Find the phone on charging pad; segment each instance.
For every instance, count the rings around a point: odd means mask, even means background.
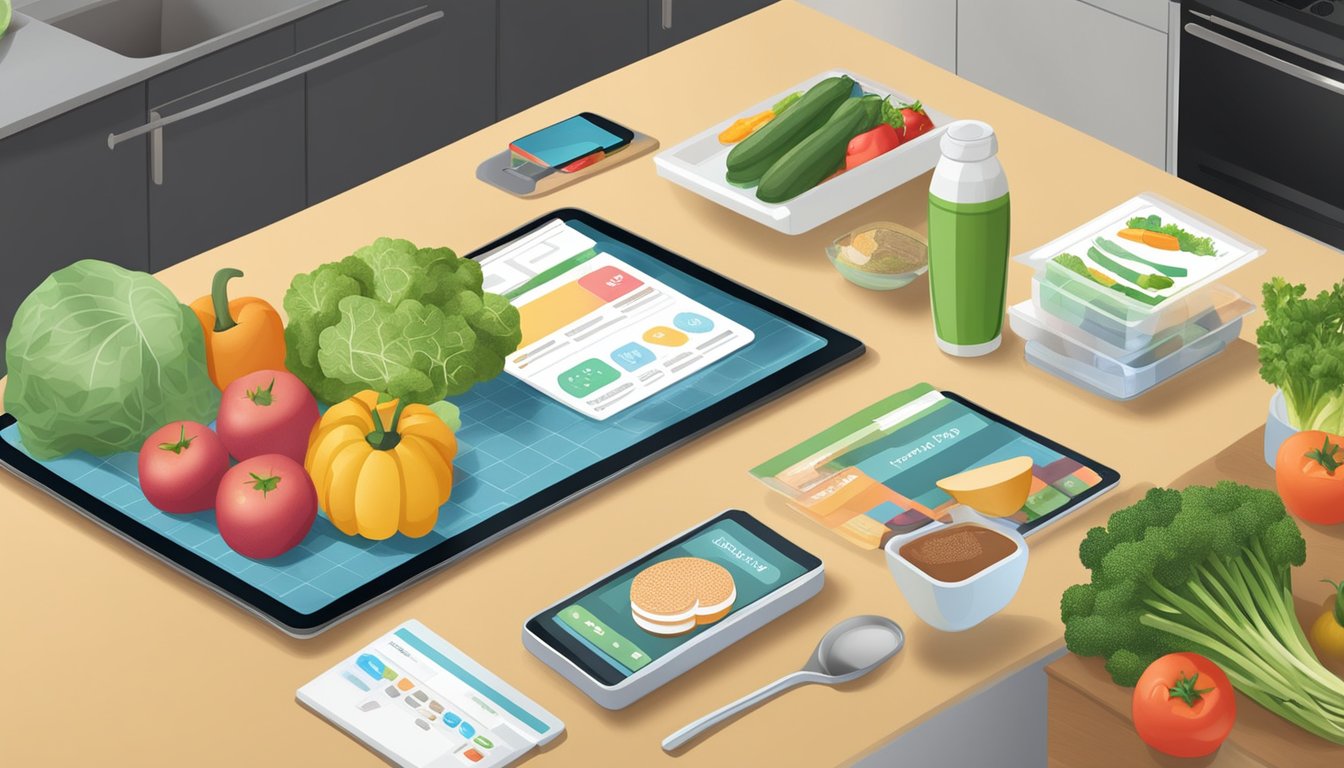
[[[585,112],[522,137],[510,143],[509,147],[513,155],[513,169],[531,176],[537,175],[531,168],[556,170],[562,172],[574,172],[597,162],[629,145],[635,136],[630,129],[596,114]]]
[[[594,582],[533,616],[524,625],[523,641],[528,650],[608,710],[623,708],[809,599],[821,589],[824,579],[823,562],[741,510],[729,510],[642,554]]]

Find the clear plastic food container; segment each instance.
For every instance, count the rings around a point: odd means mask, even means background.
[[[1142,394],[1188,369],[1218,354],[1239,336],[1244,317],[1255,308],[1247,302],[1244,309],[1227,316],[1207,315],[1198,322],[1191,323],[1177,336],[1144,350],[1138,355],[1122,362],[1075,340],[1054,334],[1041,321],[1037,310],[1028,302],[1010,308],[1010,322],[1015,332],[1029,340],[1026,346],[1026,358],[1029,363],[1079,387],[1112,400],[1129,400]],[[1222,324],[1208,328],[1213,322]]]
[[[1010,312],[1029,316],[1029,322],[1023,318],[1011,323],[1013,330],[1028,341],[1037,340],[1046,335],[1063,337],[1088,347],[1103,355],[1127,363],[1151,355],[1155,349],[1171,350],[1190,341],[1190,335],[1221,327],[1232,319],[1245,316],[1255,310],[1256,306],[1235,290],[1221,285],[1215,285],[1166,307],[1162,313],[1128,325],[1092,306],[1079,304],[1045,284],[1033,284],[1033,300],[1011,308]]]
[[[1151,344],[1169,330],[1186,324],[1215,306],[1219,298],[1211,290],[1218,279],[1258,257],[1265,250],[1153,195],[1144,193],[1047,244],[1016,259],[1034,269],[1033,296],[1037,306],[1113,346],[1132,352]]]

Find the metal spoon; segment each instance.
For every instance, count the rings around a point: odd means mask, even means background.
[[[808,684],[836,685],[854,680],[867,674],[890,659],[904,646],[904,634],[899,625],[887,618],[873,615],[863,615],[843,620],[825,634],[802,670],[786,676],[691,723],[667,737],[661,744],[666,752],[674,751],[713,726],[793,688]]]

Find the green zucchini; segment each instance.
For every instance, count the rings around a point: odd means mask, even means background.
[[[842,166],[849,142],[856,136],[875,127],[880,119],[882,99],[874,94],[848,99],[824,125],[786,153],[770,167],[761,179],[757,191],[757,198],[768,203],[779,203],[793,198],[814,187]]]
[[[836,76],[824,80],[813,86],[795,103],[784,112],[747,138],[736,144],[727,156],[727,181],[740,186],[750,186],[759,180],[775,161],[824,124],[849,96],[855,83],[848,76]]]

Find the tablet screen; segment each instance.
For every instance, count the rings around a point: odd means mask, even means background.
[[[820,567],[820,563],[744,513],[730,511],[546,611],[538,617],[551,631],[540,633],[605,684],[613,685],[668,655],[739,611],[772,595],[812,569]]]
[[[923,383],[880,401],[752,470],[752,474],[788,497],[798,510],[864,548],[880,548],[891,535],[908,532],[945,516],[956,503],[936,482],[974,468],[1026,455],[1033,461],[1030,493],[1024,505],[1013,515],[993,520],[1025,533],[1114,485],[1119,478],[1113,470],[950,393]]]
[[[295,614],[313,615],[360,589],[364,600],[379,593],[370,584],[396,570],[402,580],[418,573],[408,563],[442,544],[441,559],[454,555],[546,506],[533,496],[547,490],[551,505],[618,470],[617,466],[580,483],[585,472],[673,426],[689,421],[827,346],[827,340],[801,324],[763,306],[771,303],[712,276],[702,280],[683,259],[634,247],[613,228],[580,212],[561,212],[559,218],[540,222],[513,241],[476,256],[483,267],[486,290],[508,295],[523,315],[524,345],[507,360],[505,373],[453,399],[462,416],[452,493],[431,533],[421,538],[394,537],[381,542],[343,535],[321,515],[301,545],[271,560],[251,560],[229,549],[220,536],[211,512],[171,516],[152,507],[139,490],[135,452],[97,458],[79,453],[40,464],[60,479],[101,502],[99,515],[119,514],[197,555]],[[16,426],[0,429],[0,439],[23,450]]]

